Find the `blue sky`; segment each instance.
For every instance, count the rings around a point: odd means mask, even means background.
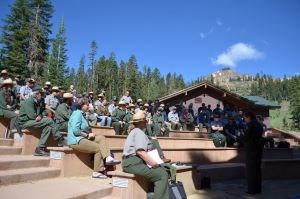
[[[300,74],[300,66],[299,62],[300,54],[300,0],[270,0],[266,1],[256,0],[191,0],[187,1],[171,0],[160,1],[156,0],[148,1],[134,0],[122,1],[78,0],[74,1],[66,0],[54,0],[55,13],[52,19],[53,27],[53,33],[56,34],[60,19],[64,18],[67,32],[68,66],[77,67],[82,54],[88,54],[91,41],[96,40],[98,47],[97,56],[103,55],[108,56],[111,52],[115,53],[118,60],[128,60],[129,56],[133,54],[137,57],[139,67],[147,66],[159,68],[163,75],[172,72],[183,74],[184,78],[188,81],[207,75],[225,66],[230,66],[239,72],[253,74],[262,72],[278,77],[285,75]],[[0,0],[0,18],[3,19],[10,10],[8,6],[14,2],[10,0]]]

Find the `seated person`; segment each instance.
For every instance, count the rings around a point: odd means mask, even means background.
[[[198,110],[198,116],[197,120],[199,127],[199,132],[202,132],[203,127],[206,127],[208,134],[210,131],[210,118],[209,113],[204,103],[204,106],[200,107]]]
[[[48,117],[50,118],[54,118],[55,112],[56,109],[59,104],[59,101],[57,97],[58,96],[59,88],[57,86],[53,86],[51,92],[52,92],[51,94],[46,96],[45,101],[46,108]]]
[[[135,112],[136,108],[137,107],[133,104],[129,104],[127,107],[127,111],[125,116],[124,119],[125,125],[124,123],[125,127],[124,128],[125,132],[123,132],[127,135],[129,134],[128,129],[129,126],[131,121],[132,121],[132,117]]]
[[[169,199],[169,191],[168,174],[165,168],[161,167],[149,156],[147,152],[154,149],[153,144],[145,134],[142,129],[145,129],[146,125],[146,118],[144,113],[141,111],[133,115],[133,124],[135,128],[131,131],[126,140],[123,151],[123,156],[122,167],[124,172],[130,173],[141,176],[145,177],[147,180],[151,181],[154,185],[154,198],[161,199]],[[149,165],[153,168],[149,168],[148,164]]]
[[[10,119],[10,126],[9,128],[10,130],[17,129],[20,134],[21,132],[21,131],[20,127],[17,122],[18,120],[18,115],[13,111],[15,106],[17,105],[15,100],[13,98],[12,87],[13,89],[13,81],[9,78],[10,79],[5,79],[0,86],[1,86],[0,95],[0,117],[4,117],[5,118]]]
[[[183,129],[183,130],[187,131],[185,130],[191,131],[195,131],[194,119],[190,112],[189,113],[188,109],[184,108],[183,111],[182,115],[180,117],[180,121],[182,125]]]
[[[161,113],[164,109],[162,107],[158,107],[155,114],[153,116],[153,135],[156,136],[164,136],[168,137],[169,135],[169,130],[165,122],[164,117]]]
[[[234,143],[242,143],[241,137],[241,133],[238,131],[238,127],[233,117],[231,115],[228,119],[228,123],[225,125],[224,129],[224,133],[226,137],[227,147],[229,147],[233,146]]]
[[[174,106],[173,105],[170,109],[170,111],[168,115],[168,119],[171,124],[171,129],[174,130],[180,130],[181,126],[180,122],[179,121],[179,117],[177,112],[176,114],[176,107]]]
[[[85,117],[85,113],[89,111],[89,102],[87,98],[81,98],[78,102],[78,110],[74,111],[71,116],[68,125],[68,131],[67,142],[69,146],[75,150],[85,153],[94,154],[94,171],[92,175],[93,178],[100,178],[104,179],[107,178],[106,172],[106,168],[105,166],[118,164],[120,162],[111,157],[110,152],[105,137],[101,135],[97,136],[91,132],[89,127],[88,122]]]
[[[43,117],[43,113],[45,110],[43,97],[44,93],[40,86],[36,85],[32,90],[32,94],[29,98],[22,102],[19,115],[19,123],[23,128],[28,129],[41,129],[41,136],[37,147],[34,155],[39,156],[49,156],[49,153],[45,151],[47,141],[51,133],[52,133],[54,139],[58,141],[58,146],[61,147],[64,145],[64,139],[62,135],[59,131],[58,125],[54,122],[51,118]]]
[[[221,120],[220,119],[220,115],[216,114],[215,116],[214,114],[214,121],[211,122],[211,134],[210,134],[213,140],[215,146],[218,147],[224,147],[226,143],[226,137],[222,134],[223,132],[223,125]]]
[[[55,112],[55,120],[57,124],[58,125],[60,130],[63,131],[67,132],[68,127],[68,123],[70,116],[72,113],[71,107],[73,100],[73,95],[70,93],[64,93],[63,96],[63,103],[58,106]]]
[[[113,126],[116,133],[116,135],[121,135],[123,131],[124,133],[125,127],[125,125],[124,118],[126,114],[126,109],[125,111],[126,106],[126,102],[124,101],[120,101],[118,105],[118,108],[115,109],[111,117],[112,119],[112,126]]]
[[[98,121],[99,121],[101,122],[101,126],[109,126],[110,128],[112,120],[110,116],[109,115],[108,104],[107,100],[103,100],[101,104],[97,106],[96,105],[96,110]]]

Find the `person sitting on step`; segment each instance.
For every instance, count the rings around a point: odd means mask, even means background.
[[[131,120],[132,122],[132,117],[135,112],[136,108],[137,107],[133,104],[129,104],[127,107],[126,116],[125,114],[124,120],[125,124],[124,122],[125,128],[124,126],[125,134],[127,135],[129,134],[128,129],[130,125]]]
[[[39,156],[49,156],[49,153],[45,151],[47,141],[51,133],[52,133],[54,139],[58,141],[58,146],[64,146],[64,139],[62,135],[59,131],[58,125],[54,122],[51,118],[43,117],[43,113],[45,112],[45,108],[43,96],[44,96],[44,92],[40,86],[36,85],[32,90],[32,96],[27,99],[21,103],[21,106],[19,116],[19,124],[25,129],[41,129],[41,136],[37,147],[34,155]]]
[[[106,166],[119,164],[121,162],[116,160],[112,157],[106,141],[105,137],[101,135],[96,135],[92,133],[87,120],[85,116],[86,112],[88,112],[89,108],[89,102],[87,98],[81,98],[78,102],[78,107],[79,109],[73,112],[68,123],[68,127],[67,142],[69,146],[75,150],[85,153],[94,154],[94,171],[92,175],[93,178],[101,178],[103,179],[107,178],[106,171]]]
[[[126,106],[126,102],[122,100],[122,101],[119,102],[118,106],[119,107],[115,109],[111,117],[112,119],[112,126],[113,126],[116,133],[116,135],[121,135],[122,132],[124,132],[125,125],[124,118],[126,114],[126,109],[125,111]]]
[[[220,119],[221,116],[219,114],[215,114],[214,117],[214,121],[211,122],[211,134],[210,134],[213,140],[214,145],[217,147],[224,147],[226,144],[226,138],[223,134],[223,124],[221,120]]]
[[[164,117],[161,113],[164,109],[162,107],[158,107],[155,114],[153,116],[153,135],[156,136],[164,136],[168,137],[169,135],[169,130],[165,122]]]
[[[184,108],[183,111],[182,115],[180,117],[180,121],[182,125],[184,131],[188,130],[189,131],[195,131],[194,118],[190,112],[189,112],[187,108]]]
[[[181,126],[179,119],[178,113],[176,112],[176,108],[177,107],[173,106],[171,107],[170,108],[170,112],[168,114],[168,119],[171,124],[171,129],[174,130],[180,130]]]
[[[73,95],[70,93],[64,93],[63,96],[63,103],[58,106],[55,113],[55,120],[61,131],[67,132],[68,126],[68,122],[70,117],[72,113],[71,107],[73,100]]]
[[[107,100],[103,100],[99,105],[95,107],[98,121],[100,121],[101,126],[106,126],[110,127],[112,122],[108,108],[108,104]]]
[[[150,157],[147,152],[153,150],[154,148],[152,143],[142,129],[145,129],[146,125],[146,116],[143,111],[138,111],[140,112],[134,114],[132,121],[134,128],[129,134],[126,139],[123,151],[123,156],[122,167],[124,172],[130,173],[144,177],[150,181],[154,184],[154,198],[165,199],[169,199],[169,191],[168,174],[165,168],[158,165],[157,162]]]

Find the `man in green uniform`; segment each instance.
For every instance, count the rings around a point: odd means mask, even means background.
[[[165,125],[164,116],[160,113],[164,110],[163,109],[162,107],[158,107],[156,112],[153,116],[153,122],[154,126],[153,129],[155,136],[164,136],[168,137],[169,135],[169,130],[166,124]]]
[[[20,134],[21,130],[18,124],[17,123],[18,115],[14,112],[12,111],[14,104],[12,97],[12,95],[13,81],[10,79],[4,79],[2,83],[0,93],[0,117],[2,117],[10,119],[10,130],[15,129],[17,129]]]
[[[34,129],[40,129],[42,130],[40,139],[34,155],[39,156],[49,156],[49,153],[45,151],[47,141],[50,134],[52,133],[54,139],[58,141],[58,146],[60,147],[64,145],[64,139],[60,132],[59,132],[57,124],[51,119],[46,117],[43,117],[43,113],[45,108],[42,102],[44,93],[40,86],[36,86],[32,89],[33,93],[32,96],[27,99],[23,102],[21,104],[19,119],[19,124],[21,124],[23,128]]]
[[[125,124],[124,125],[125,134],[127,135],[129,134],[128,130],[130,125],[131,120],[132,122],[132,117],[135,112],[135,105],[133,104],[129,104],[127,107],[126,116],[125,114],[124,120]]]
[[[68,127],[68,123],[70,116],[72,112],[72,111],[70,108],[72,104],[73,99],[73,95],[70,93],[64,93],[63,96],[63,103],[58,106],[55,112],[55,119],[56,123],[59,127],[59,130],[62,131],[67,132]]]
[[[120,135],[122,131],[123,133],[125,129],[125,124],[124,120],[126,113],[125,109],[126,105],[126,102],[124,101],[120,101],[117,109],[115,109],[113,113],[111,119],[112,117],[112,126],[113,126],[116,133],[116,135]]]

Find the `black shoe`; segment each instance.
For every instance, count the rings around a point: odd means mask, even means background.
[[[45,151],[45,148],[43,147],[37,147],[35,151],[34,156],[49,156],[49,153]]]
[[[15,125],[15,127],[17,131],[17,133],[22,134],[22,128],[20,124],[16,122]]]
[[[257,192],[253,192],[245,191],[246,194],[251,195],[255,195],[256,193]]]
[[[61,147],[66,146],[66,143],[64,138],[62,136],[60,139],[59,137],[58,143],[58,147]]]

